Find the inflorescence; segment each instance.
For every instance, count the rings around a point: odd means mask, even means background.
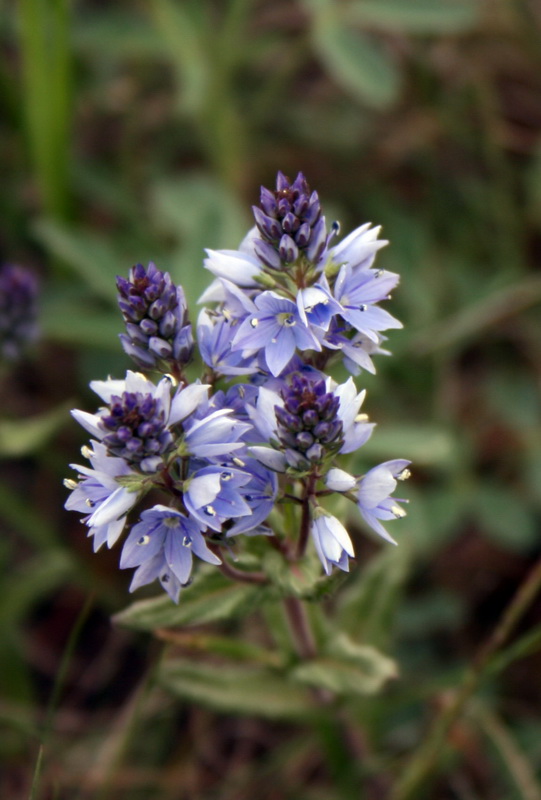
[[[142,372],[162,374],[157,383],[141,372],[128,371],[124,380],[93,381],[90,385],[104,403],[94,415],[77,409],[72,415],[93,437],[82,453],[91,466],[73,465],[79,479],[65,481],[71,492],[65,507],[81,512],[96,550],[105,543],[112,547],[128,526],[132,526],[121,552],[120,567],[135,568],[131,591],[157,579],[175,602],[190,580],[193,556],[226,569],[232,545],[242,536],[266,535],[290,562],[303,557],[310,536],[326,574],[337,568],[347,571],[354,550],[346,527],[325,506],[329,496],[339,494],[353,502],[368,525],[379,535],[394,543],[381,522],[405,516],[402,500],[391,497],[399,481],[409,477],[408,460],[398,459],[380,464],[363,475],[351,474],[340,466],[369,439],[374,426],[360,409],[366,392],[358,393],[352,376],[340,385],[328,373],[330,367],[341,361],[352,375],[374,370],[372,356],[386,352],[382,332],[402,325],[379,305],[399,282],[399,275],[373,266],[377,251],[388,242],[378,239],[379,229],[364,224],[335,245],[336,223],[328,231],[317,193],[311,191],[301,172],[292,183],[279,172],[274,191],[262,187],[260,205],[253,208],[256,224],[236,250],[208,251],[204,264],[215,278],[200,300],[205,306],[196,322],[197,344],[203,364],[203,381],[188,382],[185,371],[194,354],[194,341],[184,291],[154,265],[134,265],[127,278],[117,277],[118,303],[127,328],[120,337],[123,348]],[[289,530],[280,516],[288,503],[293,504],[297,530]],[[141,503],[144,507],[134,525],[127,519]]]

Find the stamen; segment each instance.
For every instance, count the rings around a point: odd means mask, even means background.
[[[216,512],[212,505],[208,505],[204,508],[204,512],[209,516],[216,516]]]
[[[137,541],[137,545],[141,546],[144,545],[148,544],[150,541],[150,536],[148,535],[144,535]]]
[[[404,468],[396,477],[397,479],[402,481],[406,480],[411,477],[411,472],[408,468]]]
[[[75,480],[66,478],[65,480],[64,478],[63,485],[68,489],[73,490],[78,487],[79,484]]]
[[[258,326],[259,322],[259,320],[255,317],[251,319],[250,324],[253,328],[256,328]]]
[[[391,513],[396,517],[394,518],[403,518],[407,515],[406,514],[405,510],[400,507],[396,505],[392,505],[390,509]]]
[[[185,535],[182,542],[183,546],[190,548],[192,544],[192,540],[190,536],[189,535]]]
[[[239,467],[243,467],[245,466],[245,462],[241,459],[237,457],[233,457],[232,460],[235,465]]]

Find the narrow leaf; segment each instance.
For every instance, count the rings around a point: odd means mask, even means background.
[[[50,251],[52,255],[58,258],[86,283],[97,295],[111,302],[116,306],[116,294],[115,277],[121,270],[122,264],[105,239],[101,239],[98,235],[63,226],[50,220],[41,220],[35,224],[34,231],[36,238]]]
[[[119,624],[133,629],[150,631],[159,628],[196,625],[243,616],[253,610],[267,594],[265,588],[260,586],[233,583],[215,568],[211,572],[201,568],[192,585],[181,591],[179,604],[175,605],[166,595],[136,602],[115,616],[114,621]]]
[[[357,0],[345,6],[345,13],[351,22],[362,25],[374,25],[386,30],[424,34],[445,34],[461,32],[470,29],[479,19],[480,3],[476,0],[419,0]]]
[[[350,695],[369,695],[377,693],[388,680],[397,676],[397,668],[395,662],[371,646],[356,644],[343,633],[334,640],[332,655],[323,656],[300,664],[292,670],[291,675],[299,683],[328,690],[337,694]]]
[[[27,418],[15,420],[0,420],[0,456],[9,457],[22,457],[34,453],[45,445],[51,438],[69,419],[68,414],[71,404],[64,404],[42,414]]]
[[[399,86],[399,74],[393,62],[379,43],[354,28],[337,14],[332,7],[328,6],[313,16],[312,38],[315,49],[329,73],[337,83],[361,101],[380,109],[389,107],[397,97]]]
[[[222,712],[238,714],[247,714],[275,719],[283,718],[288,719],[307,716],[314,710],[309,693],[279,674],[269,670],[236,666],[196,663],[192,660],[176,659],[164,664],[157,679],[165,689],[178,696]]]

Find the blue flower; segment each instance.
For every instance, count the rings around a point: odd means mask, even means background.
[[[369,269],[374,262],[377,251],[386,246],[389,241],[378,239],[381,228],[380,226],[372,228],[370,223],[365,223],[354,230],[340,242],[333,246],[329,251],[329,258],[336,265],[349,264],[352,269]]]
[[[138,493],[129,490],[117,480],[133,474],[124,459],[109,457],[104,445],[96,441],[91,441],[92,449],[84,446],[83,453],[90,461],[92,468],[75,464],[71,467],[79,472],[80,483],[70,479],[65,481],[66,487],[72,490],[65,504],[65,509],[77,511],[85,514],[83,521],[89,528],[89,536],[93,537],[94,552],[98,550],[105,542],[110,549],[119,538],[124,528],[127,514],[139,499]]]
[[[274,507],[278,489],[278,482],[275,472],[268,470],[255,459],[242,456],[242,458],[237,458],[236,462],[242,470],[249,475],[249,480],[239,490],[243,500],[249,507],[251,514],[237,518],[227,532],[228,538],[239,534],[252,535],[270,532],[268,528],[263,528],[262,524],[267,518]]]
[[[204,266],[218,278],[224,278],[243,288],[258,288],[259,284],[256,279],[262,271],[262,266],[255,253],[254,244],[258,236],[257,228],[253,227],[248,233],[241,243],[238,250],[206,250],[207,257],[204,261]]]
[[[233,341],[233,347],[248,351],[257,351],[263,348],[268,368],[274,377],[281,373],[293,356],[297,347],[301,350],[313,349],[320,351],[321,347],[317,339],[302,320],[297,307],[294,302],[271,291],[265,291],[255,299],[256,312],[248,316],[242,323]]]
[[[323,330],[327,331],[335,315],[342,313],[342,306],[333,298],[327,283],[323,276],[321,283],[316,284],[300,291],[297,296],[297,303],[301,317],[307,326],[314,326]]]
[[[344,571],[349,571],[349,556],[354,557],[353,545],[345,528],[339,520],[320,507],[316,507],[313,511],[313,516],[311,526],[311,534],[320,560],[327,575],[331,574],[333,565]]]
[[[375,341],[379,341],[377,332],[393,328],[401,328],[402,324],[386,311],[376,306],[375,303],[387,298],[390,290],[395,287],[400,277],[392,272],[374,271],[366,268],[354,270],[349,264],[345,264],[340,270],[334,286],[334,297],[342,306],[341,316],[355,329]]]
[[[408,467],[411,462],[403,459],[398,459],[385,462],[370,470],[359,480],[357,489],[358,505],[361,514],[370,527],[379,535],[391,543],[396,543],[378,520],[389,520],[403,518],[407,514],[398,503],[407,501],[390,497],[396,488],[398,480],[405,480],[410,474]]]
[[[141,513],[141,521],[134,526],[123,547],[120,562],[120,568],[137,567],[129,591],[133,591],[138,587],[152,582],[157,578],[173,600],[177,603],[181,587],[189,582],[194,554],[206,562],[217,565],[222,562],[208,547],[198,525],[193,521],[174,509],[161,505],[157,505]]]
[[[187,510],[192,518],[196,520],[203,526],[207,526],[216,531],[221,531],[224,522],[238,517],[249,516],[252,512],[250,507],[243,498],[240,489],[249,482],[251,476],[242,470],[228,466],[216,465],[211,465],[198,470],[191,475],[188,481],[184,496],[184,502]]]
[[[204,308],[198,317],[197,330],[198,344],[202,359],[217,374],[226,376],[247,375],[252,374],[258,370],[258,366],[254,358],[245,358],[240,350],[232,350],[232,341],[237,330],[235,321],[228,320],[225,316],[218,314],[209,314]]]

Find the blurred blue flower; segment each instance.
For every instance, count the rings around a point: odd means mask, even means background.
[[[0,268],[0,358],[9,361],[17,360],[24,352],[37,338],[39,334],[39,330],[37,321],[39,285],[35,274],[30,270],[22,266],[9,264],[3,264]]]

